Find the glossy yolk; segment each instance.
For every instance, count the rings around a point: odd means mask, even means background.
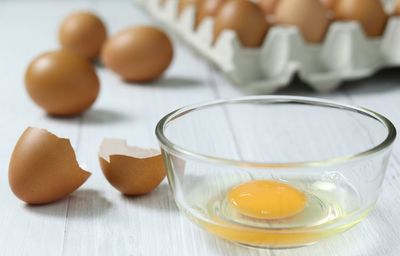
[[[228,200],[233,207],[242,214],[250,217],[262,219],[279,219],[293,216],[301,212],[305,207],[307,200],[304,194],[295,188],[284,183],[268,180],[254,180],[239,185],[230,190],[227,195]]]

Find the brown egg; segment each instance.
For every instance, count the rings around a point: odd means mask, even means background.
[[[202,1],[203,0],[179,0],[178,5],[178,14],[181,14],[187,6],[192,5],[194,5],[196,9],[197,9],[199,5]]]
[[[397,0],[395,5],[395,9],[394,14],[396,15],[400,15],[400,0]]]
[[[44,204],[59,200],[67,196],[81,186],[88,178],[92,174],[80,168],[76,160],[75,154],[68,139],[59,138],[43,129],[28,127],[19,139],[12,154],[9,166],[9,182],[11,189],[16,196],[23,201],[30,204]]]
[[[321,1],[324,5],[330,9],[333,9],[335,4],[336,4],[337,0],[321,0]]]
[[[34,59],[29,65],[25,75],[25,82],[27,90],[32,99],[40,106],[47,111],[48,114],[58,116],[68,116],[80,114],[91,106],[95,101],[99,92],[99,81],[95,71],[88,60],[68,50],[59,50],[45,53]]]
[[[159,185],[166,175],[162,157],[159,150],[153,149],[144,149],[136,147],[129,147],[124,140],[114,139],[105,139],[102,143],[100,148],[99,157],[100,164],[104,175],[111,185],[125,195],[140,195],[148,193],[155,189]]]
[[[352,21],[350,20],[359,21],[366,35],[370,37],[374,37],[381,36],[383,33],[388,19],[388,15],[384,12],[383,6],[380,0],[337,0],[334,10],[336,15],[336,19],[341,20]]]
[[[223,5],[223,4],[227,2],[229,0],[203,0],[199,6],[198,11],[196,15],[196,20],[195,27],[197,27],[205,17],[214,17],[218,11]]]
[[[63,48],[73,51],[78,54],[89,59],[93,59],[98,56],[104,43],[106,39],[107,35],[106,27],[99,17],[89,12],[77,12],[70,15],[64,19],[59,29],[59,41]]]
[[[256,2],[260,7],[266,16],[272,14],[277,5],[279,1],[280,0],[257,0]]]
[[[264,15],[260,8],[254,3],[247,0],[232,0],[227,2],[220,8],[215,17],[214,34],[214,40],[216,40],[223,31],[229,29],[236,32],[243,47],[259,47],[263,42],[268,29],[268,25]]]
[[[165,33],[156,27],[144,26],[140,26],[127,29],[117,34],[113,37],[107,40],[102,52],[102,60],[106,66],[118,74],[124,79],[128,81],[145,82],[153,80],[161,76],[170,64],[173,57],[173,47],[171,42]]]
[[[297,26],[299,30],[302,34],[305,40],[311,43],[320,43],[324,38],[327,30],[329,26],[329,12],[328,8],[323,5],[320,1],[316,0],[280,0],[274,12],[277,25],[288,25]]]

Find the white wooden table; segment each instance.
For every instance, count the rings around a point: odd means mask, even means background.
[[[166,179],[152,194],[137,198],[124,197],[109,185],[101,173],[97,157],[98,147],[104,137],[126,138],[133,145],[157,147],[154,128],[158,120],[167,113],[183,105],[216,98],[243,95],[210,66],[179,42],[175,42],[176,55],[173,64],[162,79],[150,85],[125,84],[109,71],[102,68],[97,68],[102,84],[101,93],[94,107],[83,116],[71,119],[55,119],[47,117],[29,98],[25,90],[23,81],[25,69],[30,60],[43,51],[57,48],[57,27],[63,17],[74,10],[89,9],[99,13],[107,23],[111,34],[129,25],[148,24],[153,22],[142,10],[128,1],[66,1],[0,1],[0,171],[0,255],[192,255],[326,255],[373,256],[377,255],[394,256],[400,255],[400,145],[396,145],[383,188],[382,194],[376,208],[366,220],[345,234],[327,240],[310,247],[288,250],[254,250],[240,247],[214,237],[201,230],[184,218],[178,211],[169,192]],[[70,138],[82,166],[94,174],[85,184],[68,198],[53,204],[37,207],[28,206],[14,197],[9,188],[7,180],[8,161],[16,141],[27,125],[46,128],[60,136]],[[338,91],[324,95],[318,95],[297,82],[280,93],[324,97],[373,109],[387,116],[400,127],[400,69],[394,69],[360,82],[348,83]]]

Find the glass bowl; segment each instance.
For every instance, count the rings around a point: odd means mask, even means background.
[[[205,230],[222,238],[248,246],[271,248],[287,248],[307,245],[349,229],[367,216],[376,203],[383,181],[396,131],[392,123],[381,115],[366,109],[314,98],[283,96],[251,96],[210,102],[181,108],[162,118],[155,129],[163,155],[170,186],[177,205],[184,214]]]

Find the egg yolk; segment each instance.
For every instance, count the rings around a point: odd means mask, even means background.
[[[254,180],[239,185],[230,190],[227,195],[228,200],[233,207],[243,215],[255,218],[272,220],[285,218],[293,216],[301,212],[305,207],[307,200],[305,194],[297,189],[284,183],[268,180]]]

